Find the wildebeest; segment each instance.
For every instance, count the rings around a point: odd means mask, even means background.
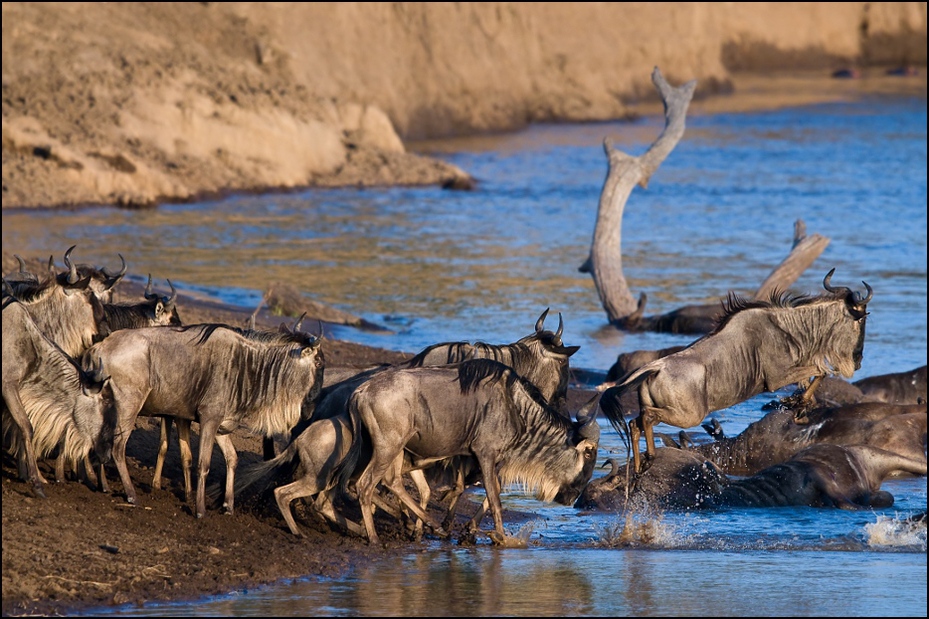
[[[861,390],[866,399],[898,404],[916,404],[921,397],[924,403],[927,399],[927,366],[923,365],[912,370],[903,372],[886,374],[864,378],[852,383]]]
[[[90,287],[93,278],[89,275],[80,277],[74,264],[69,262],[69,271],[34,283],[24,284],[10,289],[9,293],[22,303],[41,331],[60,347],[68,355],[77,358],[90,346],[109,332],[102,303]]]
[[[4,296],[3,301],[3,357],[2,388],[4,403],[3,429],[5,437],[10,438],[20,465],[20,474],[30,482],[36,495],[44,498],[43,479],[38,470],[36,457],[47,457],[59,444],[62,449],[61,458],[66,458],[76,466],[93,449],[100,461],[105,462],[109,460],[115,424],[115,411],[111,386],[99,362],[86,372],[68,355],[39,329],[24,305],[11,296]]]
[[[429,346],[410,359],[393,367],[410,368],[452,364],[471,359],[492,359],[513,368],[519,375],[533,384],[552,407],[564,412],[566,407],[567,388],[570,375],[569,358],[579,350],[579,346],[566,346],[562,339],[564,323],[560,312],[558,329],[553,332],[543,327],[549,311],[547,307],[535,322],[534,332],[512,343],[500,345],[465,341],[440,343]],[[355,390],[372,376],[392,366],[381,366],[357,374],[340,383],[324,388],[313,416],[313,420],[332,418],[346,412],[349,398]],[[474,463],[462,458],[456,458],[443,468],[430,469],[429,475],[447,471],[455,476],[453,489],[447,495],[448,509],[445,526],[449,525],[454,517],[458,499],[464,491],[466,471],[475,469]],[[425,480],[414,474],[414,480],[421,489]],[[422,496],[422,507],[427,500],[429,496]]]
[[[320,339],[298,330],[302,317],[291,330],[282,325],[279,333],[248,331],[220,324],[205,324],[182,327],[155,327],[117,331],[89,350],[84,358],[85,365],[101,359],[110,370],[118,415],[118,430],[114,443],[113,454],[129,503],[136,503],[136,495],[125,460],[126,443],[139,415],[171,415],[179,419],[200,424],[196,515],[205,516],[205,488],[214,440],[223,452],[227,468],[225,510],[233,512],[234,473],[238,458],[229,434],[241,426],[263,436],[289,433],[303,414],[305,405],[318,397],[323,378],[324,360]]]
[[[182,322],[176,307],[177,292],[170,280],[167,280],[171,290],[171,295],[165,296],[152,292],[152,280],[149,274],[148,282],[144,292],[145,301],[127,301],[116,303],[104,303],[103,307],[106,318],[107,324],[111,332],[123,329],[138,328],[151,326],[168,325],[181,326]]]
[[[840,445],[821,443],[804,448],[786,462],[769,467],[750,477],[730,482],[724,486],[719,494],[710,498],[707,506],[753,507],[804,506],[849,509],[881,508],[893,505],[894,499],[890,493],[880,489],[883,481],[899,470],[914,475],[927,476],[927,462],[925,457],[918,460],[866,445]]]
[[[767,467],[749,477],[733,480],[711,462],[691,451],[667,447],[657,449],[653,465],[627,487],[625,476],[619,470],[588,485],[576,504],[577,508],[610,510],[633,509],[691,509],[696,508],[800,506],[860,509],[871,507],[887,507],[893,504],[893,495],[880,489],[883,481],[901,471],[909,475],[926,475],[927,467],[926,457],[915,459],[867,445],[841,445],[822,443],[806,447],[784,462]]]
[[[680,334],[689,334],[693,335],[709,333],[714,329],[718,320],[722,317],[723,311],[722,304],[718,303],[699,305],[687,305],[661,315],[645,316],[644,311],[648,296],[641,292],[636,310],[628,316],[614,321],[615,326],[628,331],[636,332],[649,331]]]
[[[863,353],[867,304],[872,298],[872,288],[863,282],[868,292],[865,298],[845,287],[834,288],[830,285],[833,269],[824,278],[823,285],[828,293],[817,296],[773,295],[770,301],[747,300],[730,293],[723,316],[714,330],[678,352],[646,364],[619,384],[608,388],[601,399],[601,407],[616,430],[630,437],[636,472],[644,471],[638,448],[639,436],[644,433],[648,458],[655,454],[653,427],[661,421],[685,429],[701,423],[708,413],[734,405],[752,396],[812,377],[810,389],[814,389],[819,377],[837,373],[849,378],[860,367]],[[628,430],[620,400],[623,393],[631,388],[638,388],[639,412]]]
[[[449,366],[410,368],[392,368],[376,374],[355,390],[348,405],[353,437],[349,452],[337,468],[342,485],[347,484],[360,457],[362,427],[370,438],[372,456],[355,484],[369,543],[379,542],[373,519],[373,497],[379,483],[383,483],[404,505],[442,536],[445,532],[407,493],[400,479],[405,462],[418,469],[455,456],[474,456],[478,461],[495,526],[490,538],[497,544],[506,544],[500,497],[501,484],[520,483],[527,489],[535,489],[537,499],[571,505],[592,475],[600,437],[595,415],[578,414],[577,422],[567,419],[545,401],[536,387],[518,375],[511,367],[483,358]]]
[[[713,462],[728,475],[751,476],[763,469],[785,461],[805,447],[818,443],[825,443],[845,445],[865,444],[915,459],[925,458],[925,445],[927,425],[926,405],[896,405],[872,402],[833,407],[821,407],[809,412],[809,423],[801,425],[794,423],[792,410],[773,411],[751,424],[736,437],[724,437],[719,430],[712,430],[715,440],[710,443],[692,445],[688,449]]]

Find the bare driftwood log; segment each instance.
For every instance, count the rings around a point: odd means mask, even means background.
[[[647,294],[641,293],[636,310],[629,316],[613,321],[613,325],[628,331],[648,331],[684,334],[705,334],[712,330],[723,310],[722,301],[708,304],[684,306],[664,314],[644,316]],[[795,222],[793,244],[790,253],[767,277],[753,297],[760,300],[767,300],[774,294],[785,291],[793,285],[798,277],[807,269],[824,250],[829,243],[829,239],[818,234],[807,236],[805,223],[799,219]]]
[[[644,313],[647,297],[643,292],[637,302],[628,287],[622,268],[621,233],[625,205],[636,184],[645,188],[650,178],[684,135],[686,114],[696,86],[695,79],[677,88],[670,86],[656,66],[652,74],[652,80],[664,102],[665,127],[651,147],[642,156],[634,157],[616,149],[609,138],[604,139],[604,150],[608,159],[608,171],[601,194],[590,254],[579,270],[591,274],[609,322],[619,328],[631,331],[654,331],[687,334],[702,334],[711,331],[722,309],[721,303],[685,306],[665,314],[646,317]],[[816,234],[807,237],[804,223],[798,219],[795,225],[794,242],[790,254],[774,269],[755,294],[755,298],[770,298],[771,292],[787,290],[821,253],[829,243],[829,239]]]
[[[604,139],[604,149],[608,159],[609,168],[601,194],[590,254],[579,270],[591,274],[609,321],[613,323],[632,314],[636,310],[637,304],[628,287],[622,270],[621,237],[621,223],[626,202],[636,184],[646,187],[649,179],[680,140],[684,133],[686,112],[694,93],[696,81],[691,81],[678,88],[671,87],[656,66],[652,74],[652,80],[661,95],[665,110],[665,127],[651,147],[642,156],[634,157],[616,149],[609,138]]]
[[[772,272],[761,285],[754,295],[755,299],[767,299],[777,291],[786,291],[826,248],[831,240],[818,234],[807,236],[805,223],[800,218],[795,222],[793,246],[790,253]]]

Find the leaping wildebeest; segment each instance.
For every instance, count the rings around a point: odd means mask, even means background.
[[[619,434],[629,435],[636,473],[644,470],[638,444],[641,434],[645,435],[647,459],[653,458],[655,451],[653,427],[662,422],[682,428],[689,428],[700,424],[710,412],[729,407],[761,393],[774,391],[789,384],[810,379],[809,398],[822,376],[840,374],[849,379],[862,363],[867,305],[873,294],[871,287],[863,282],[868,292],[866,297],[847,288],[830,286],[834,268],[824,278],[823,285],[827,293],[816,296],[773,295],[770,301],[747,300],[730,293],[722,316],[714,330],[682,350],[644,365],[620,383],[605,389],[600,406]],[[620,401],[624,391],[638,388],[639,414],[630,425],[626,423]]]
[[[356,489],[369,544],[379,543],[373,520],[373,495],[382,481],[403,504],[441,536],[446,532],[407,494],[401,479],[405,465],[418,469],[455,456],[471,456],[477,459],[494,522],[493,543],[506,545],[500,497],[501,485],[516,483],[535,493],[537,499],[571,505],[593,475],[600,433],[595,414],[582,411],[573,422],[545,401],[538,389],[507,366],[494,361],[480,359],[449,366],[387,369],[374,375],[355,390],[348,404],[353,440],[346,456],[337,467],[336,476],[345,487],[353,475],[362,453],[362,433],[369,435],[372,452],[369,462],[356,481]]]
[[[196,517],[204,517],[206,509],[205,488],[214,442],[220,447],[226,462],[226,499],[223,507],[230,514],[233,510],[234,473],[238,457],[229,435],[241,426],[261,436],[289,433],[303,415],[305,406],[317,398],[323,381],[324,361],[321,339],[299,330],[302,317],[291,329],[282,324],[279,332],[248,331],[221,324],[204,324],[181,327],[155,327],[117,331],[89,350],[84,357],[85,366],[102,360],[109,369],[118,413],[118,431],[114,441],[113,456],[129,502],[135,503],[137,498],[125,460],[126,444],[138,415],[169,415],[200,425],[196,503]]]

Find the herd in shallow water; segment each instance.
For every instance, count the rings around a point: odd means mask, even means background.
[[[562,316],[556,331],[545,329],[546,309],[530,334],[510,344],[451,342],[434,344],[403,363],[348,374],[326,371],[324,339],[301,331],[302,319],[273,331],[219,324],[182,325],[174,291],[168,298],[151,293],[151,278],[142,302],[112,304],[112,291],[126,273],[125,260],[119,272],[71,262],[72,247],[64,254],[65,270],[59,273],[52,259],[44,277],[21,268],[3,279],[3,444],[38,497],[46,493],[38,461],[56,456],[55,477],[62,481],[67,464],[90,485],[108,492],[104,465],[114,460],[127,502],[139,501],[125,462],[126,443],[140,414],[164,420],[154,486],[159,487],[170,422],[177,423],[186,496],[200,518],[222,497],[222,509],[232,514],[236,496],[277,483],[273,494],[290,531],[301,534],[290,507],[297,498],[344,531],[378,542],[375,510],[408,523],[412,534],[451,537],[458,500],[468,487],[482,485],[486,501],[459,533],[460,541],[474,541],[486,510],[493,516],[492,542],[501,546],[520,543],[505,535],[500,490],[516,484],[540,499],[588,509],[646,510],[802,505],[851,509],[891,506],[894,498],[880,487],[889,476],[926,475],[926,367],[847,383],[862,362],[867,304],[873,296],[831,285],[832,271],[824,279],[825,294],[746,301],[731,295],[715,328],[686,347],[623,354],[584,407],[573,416],[568,408],[569,359],[579,347],[564,345]],[[703,423],[709,437],[686,432],[705,421],[708,414],[791,384],[801,388],[737,436],[728,438],[717,422]],[[289,444],[280,454],[239,471],[232,436],[240,427],[267,438],[284,436]],[[601,434],[597,418],[601,410],[630,447],[629,463],[612,462],[613,472],[592,482]],[[227,473],[223,487],[206,487],[213,441],[224,455]],[[201,444],[194,497],[189,430],[198,423]],[[683,429],[678,436],[658,435],[664,446],[656,446],[654,427],[661,422]],[[439,523],[427,510],[442,498],[446,517]],[[646,454],[639,454],[639,437],[645,437]]]

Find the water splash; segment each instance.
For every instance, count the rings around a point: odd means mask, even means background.
[[[610,548],[640,548],[647,547],[666,548],[680,545],[679,532],[678,527],[668,522],[659,514],[629,512],[619,516],[616,520],[595,526],[595,530],[599,538],[597,545]]]
[[[894,517],[879,515],[874,523],[865,524],[866,543],[871,547],[910,547],[925,553],[927,549],[927,524],[925,512],[920,515],[904,517],[905,516],[894,516]]]

